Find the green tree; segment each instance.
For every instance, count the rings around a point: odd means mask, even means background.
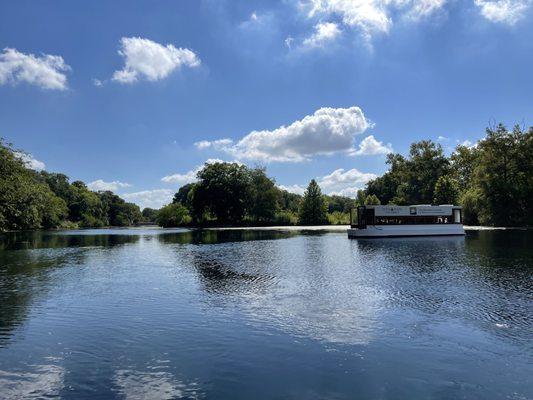
[[[365,200],[365,205],[380,205],[381,203],[379,199],[376,195],[372,194],[373,195],[368,195]]]
[[[433,204],[457,204],[459,193],[459,189],[457,183],[452,176],[448,175],[441,175],[438,179],[435,185]]]
[[[212,215],[216,219],[219,224],[237,224],[241,223],[245,215],[251,194],[251,178],[247,167],[237,163],[233,163],[217,162],[204,165],[203,169],[197,173],[198,182],[194,189],[193,204],[194,218],[199,219],[206,214]]]
[[[326,224],[328,223],[327,212],[327,206],[325,200],[322,195],[320,187],[314,179],[312,179],[309,184],[305,192],[300,206],[299,215],[299,224],[304,225],[315,225]]]
[[[196,184],[194,183],[186,184],[179,188],[178,192],[174,195],[172,203],[175,204],[181,204],[191,211],[192,207],[192,192]]]
[[[163,227],[176,227],[186,225],[191,222],[191,218],[188,210],[182,204],[178,203],[172,203],[168,205],[161,208],[157,214],[156,220],[157,224]]]
[[[255,168],[250,171],[251,186],[250,191],[250,201],[247,208],[249,216],[255,221],[262,222],[270,222],[274,220],[278,206],[278,202],[279,192],[275,186],[275,183],[273,179],[267,177],[264,168]]]
[[[142,210],[142,218],[144,222],[155,222],[158,212],[158,210],[151,208],[150,208],[147,207]]]

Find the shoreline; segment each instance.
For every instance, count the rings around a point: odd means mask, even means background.
[[[217,226],[208,227],[194,226],[181,226],[164,228],[157,225],[141,225],[139,226],[120,227],[112,226],[104,227],[64,229],[36,230],[21,230],[0,232],[0,235],[12,233],[47,232],[67,232],[78,231],[101,230],[140,230],[144,229],[163,230],[168,230],[183,229],[192,230],[231,231],[247,230],[266,231],[309,231],[338,232],[345,231],[350,228],[350,225],[314,225],[310,226],[302,225],[288,225],[266,226],[231,226],[227,227]],[[526,231],[533,230],[533,227],[502,227],[480,226],[470,226],[464,225],[465,231],[505,230],[517,230]]]

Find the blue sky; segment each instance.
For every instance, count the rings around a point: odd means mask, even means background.
[[[15,1],[0,3],[0,136],[32,154],[34,166],[63,173],[91,184],[94,189],[109,188],[140,205],[157,207],[168,201],[179,186],[194,179],[194,171],[208,159],[236,160],[251,165],[264,165],[279,185],[298,191],[312,178],[317,178],[325,192],[353,195],[367,180],[386,171],[385,154],[391,150],[404,153],[412,141],[429,138],[442,143],[449,151],[458,143],[481,138],[487,125],[495,122],[531,124],[533,113],[533,0],[360,0],[206,1],[196,0],[144,2],[118,1]]]

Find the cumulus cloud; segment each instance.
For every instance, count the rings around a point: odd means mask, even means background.
[[[358,191],[369,181],[376,178],[378,175],[371,173],[364,173],[354,168],[349,170],[347,170],[340,168],[327,175],[316,178],[317,182],[321,188],[323,193],[331,195],[338,195],[350,197],[355,197]],[[305,186],[297,184],[291,185],[278,185],[279,188],[294,193],[302,195],[307,187]]]
[[[146,190],[137,192],[121,194],[121,197],[125,199],[126,201],[136,203],[142,209],[147,207],[151,208],[158,209],[167,204],[171,203],[175,191],[170,189],[156,189],[152,190]]]
[[[132,83],[144,78],[149,81],[155,81],[163,79],[167,77],[174,71],[184,66],[189,67],[196,67],[200,65],[200,60],[194,52],[185,48],[176,48],[173,44],[162,45],[151,40],[137,37],[121,38],[121,47],[118,53],[124,58],[125,64],[123,69],[114,72],[112,80],[122,83]]]
[[[67,90],[67,78],[65,72],[69,71],[70,67],[66,64],[61,56],[44,54],[40,56],[36,56],[32,54],[24,54],[12,48],[5,48],[0,55],[0,86],[8,83],[17,84],[22,82],[40,87],[44,89],[57,90]]]
[[[370,40],[373,35],[380,33],[388,33],[393,23],[393,17],[400,17],[405,16],[412,20],[418,20],[428,16],[434,13],[445,5],[446,0],[308,0],[303,2],[302,8],[310,19],[323,16],[330,17],[339,17],[344,25],[350,28],[358,30],[366,39]]]
[[[87,184],[87,186],[90,190],[97,191],[116,191],[122,188],[127,188],[133,186],[131,184],[118,181],[116,181],[106,182],[100,179],[94,181]]]
[[[314,48],[320,47],[321,48],[337,39],[341,35],[341,31],[336,23],[328,22],[323,23],[318,23],[315,27],[315,31],[310,37],[306,38],[303,42],[303,47]]]
[[[318,183],[324,192],[328,194],[335,194],[353,197],[355,196],[358,189],[369,181],[378,177],[375,174],[362,172],[354,168],[349,170],[345,170],[341,168],[334,171],[330,174],[319,178]]]
[[[519,20],[523,18],[526,10],[533,4],[533,1],[529,0],[498,0],[494,1],[488,0],[474,0],[475,4],[479,8],[481,15],[491,22],[512,25],[516,24]]]
[[[351,152],[352,155],[360,155],[364,156],[373,155],[387,154],[393,152],[392,145],[389,143],[385,144],[382,142],[375,139],[372,134],[361,141],[356,151]]]
[[[33,170],[40,171],[44,170],[46,167],[45,163],[41,161],[36,159],[30,154],[19,152],[14,152],[15,156],[20,159],[24,163],[26,167]]]
[[[282,126],[273,130],[253,131],[235,143],[229,139],[224,139],[210,142],[206,141],[198,142],[197,147],[202,148],[207,148],[211,147],[216,150],[223,151],[239,159],[253,160],[261,162],[298,162],[309,160],[312,156],[322,154],[331,154],[339,152],[347,152],[353,149],[354,137],[366,131],[371,125],[359,107],[352,107],[348,108],[321,108],[312,114],[287,126]]]

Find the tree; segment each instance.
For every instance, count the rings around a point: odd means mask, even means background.
[[[254,220],[260,222],[269,222],[274,220],[276,211],[278,206],[278,201],[279,193],[275,186],[275,183],[273,179],[267,177],[264,168],[257,168],[250,170],[251,185],[250,194],[250,201],[247,208],[249,216]]]
[[[305,192],[300,206],[299,215],[299,224],[304,225],[314,225],[325,224],[328,222],[327,215],[327,205],[322,195],[320,187],[314,179],[312,179],[309,184]]]
[[[458,199],[459,193],[459,189],[456,181],[449,175],[441,175],[438,179],[435,185],[433,204],[456,204]]]
[[[367,196],[365,200],[365,205],[380,205],[381,203],[379,199],[376,195],[372,194],[372,195]]]
[[[151,208],[147,208],[149,207],[142,209],[142,217],[144,222],[155,222],[157,216],[158,210]]]
[[[38,175],[35,171],[28,169],[16,151],[10,145],[4,143],[0,138],[0,231],[5,230],[35,229],[42,228],[54,228],[58,226],[66,214],[66,206],[50,189],[48,185],[39,181]]]
[[[193,209],[195,218],[199,219],[207,213],[215,217],[218,223],[223,224],[237,224],[241,223],[245,215],[251,194],[251,178],[247,167],[237,163],[216,162],[216,163],[205,164],[202,170],[197,173],[198,182],[194,189],[193,204]]]
[[[410,204],[432,203],[434,195],[435,184],[440,176],[448,173],[450,168],[449,160],[445,155],[441,145],[428,140],[411,144],[408,159],[399,154],[388,154],[387,159],[389,169],[384,175],[368,182],[366,190],[367,195],[374,194],[385,204],[392,203],[401,205]]]
[[[479,212],[480,223],[487,224],[505,226],[532,224],[533,220],[533,160],[533,127],[527,131],[523,131],[516,125],[511,133],[501,124],[494,129],[487,129],[487,136],[478,143],[479,158],[474,170],[474,187],[478,188],[482,198],[481,200],[482,206]]]
[[[180,226],[185,225],[191,222],[191,218],[187,209],[182,204],[178,203],[172,203],[168,205],[161,208],[157,214],[156,220],[157,224],[163,227],[176,227]]]
[[[195,186],[195,183],[188,183],[179,188],[178,192],[174,195],[172,203],[175,204],[181,204],[190,210],[191,210],[192,206],[192,198],[191,194]]]

